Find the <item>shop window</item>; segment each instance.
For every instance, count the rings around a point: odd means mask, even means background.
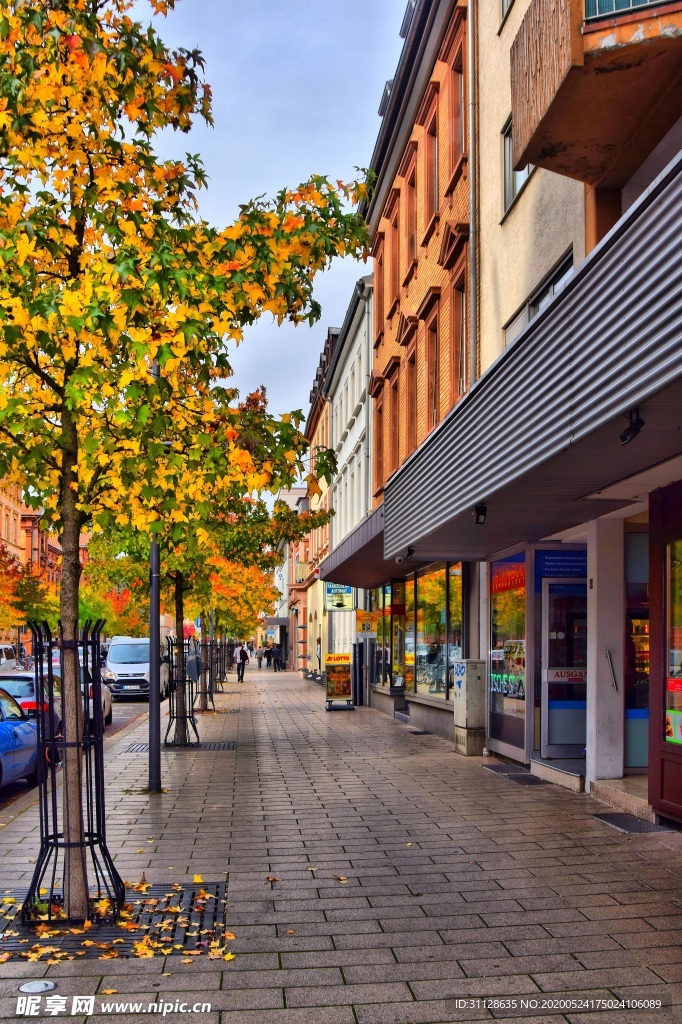
[[[649,541],[648,532],[625,533],[626,604],[625,653],[624,663],[625,743],[625,768],[645,768],[648,764],[649,681],[650,636],[649,631]]]
[[[416,587],[415,677],[415,692],[422,695],[446,698],[446,635],[447,603],[446,590],[447,582],[445,565],[425,572],[417,576]]]
[[[525,752],[526,682],[526,574],[525,553],[521,552],[491,563],[490,572],[491,646],[489,672],[489,735],[491,739]]]
[[[387,585],[374,590],[374,605],[370,604],[370,608],[378,613],[377,634],[375,657],[375,685],[389,685],[390,677],[390,648],[391,614],[391,586]]]
[[[468,352],[467,351],[467,318],[465,280],[463,275],[453,288],[452,297],[452,341],[453,347],[451,359],[452,373],[452,386],[453,402],[463,395],[466,389]]]
[[[668,546],[667,645],[667,663],[665,721],[665,740],[670,743],[682,744],[682,541],[676,541]]]
[[[404,580],[394,580],[391,585],[391,619],[392,627],[391,664],[391,682],[393,686],[400,687],[405,685],[405,641],[406,619],[406,605],[405,598],[406,584]]]
[[[510,118],[502,131],[503,141],[504,185],[504,209],[507,210],[511,205],[534,169],[533,165],[529,164],[519,171],[514,170],[512,155],[512,122]]]
[[[439,357],[438,313],[436,313],[427,325],[426,340],[427,403],[427,430],[431,429],[439,422],[439,378],[440,374]]]
[[[415,579],[413,575],[407,578],[405,585],[405,638],[404,671],[405,691],[411,693],[415,693],[415,673]]]
[[[463,658],[463,590],[462,563],[456,563],[448,566],[447,622],[448,662],[448,698],[452,699],[451,689],[454,683],[454,662]]]

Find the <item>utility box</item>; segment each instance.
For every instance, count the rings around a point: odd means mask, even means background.
[[[453,679],[452,696],[454,707],[454,726],[456,751],[467,756],[481,756],[485,745],[486,663],[481,660],[455,660],[453,670]]]

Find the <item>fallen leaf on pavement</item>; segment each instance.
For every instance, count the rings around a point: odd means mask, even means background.
[[[101,994],[105,995],[109,995],[118,994],[118,990],[114,989],[107,989],[101,991]]]
[[[193,878],[193,882],[199,884],[204,882],[204,881],[203,877],[199,874],[194,874]]]

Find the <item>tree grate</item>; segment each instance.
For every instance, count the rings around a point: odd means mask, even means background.
[[[103,961],[143,956],[216,954],[230,941],[226,921],[226,883],[202,883],[183,886],[144,885],[144,893],[135,888],[126,890],[126,912],[129,916],[120,924],[93,924],[89,931],[73,935],[74,928],[59,928],[58,920],[49,925],[48,930],[39,936],[35,926],[22,926],[18,914],[27,890],[13,890],[11,896],[17,902],[0,906],[0,939],[0,953],[12,953],[9,963],[32,959],[37,961],[98,958]],[[38,957],[38,946],[45,951]]]
[[[676,830],[669,826],[655,824],[639,818],[629,813],[605,813],[593,815],[596,819],[613,828],[625,833],[640,833],[671,832]]]
[[[170,745],[161,747],[162,751],[172,751],[177,753],[188,752],[203,752],[232,751],[236,750],[236,741],[210,741],[197,744],[192,744],[185,746],[177,746]],[[125,751],[127,753],[133,753],[140,754],[149,752],[149,743],[135,743],[128,746]]]

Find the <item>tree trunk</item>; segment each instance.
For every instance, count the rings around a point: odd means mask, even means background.
[[[68,410],[63,410],[62,424],[66,445],[63,455],[61,491],[62,533],[61,537],[62,557],[62,571],[60,609],[63,642],[62,717],[66,745],[63,762],[63,830],[66,844],[64,867],[63,886],[65,909],[68,917],[83,920],[89,919],[89,892],[83,819],[83,753],[81,745],[83,737],[83,700],[80,683],[80,669],[77,644],[78,634],[79,588],[81,569],[79,556],[80,514],[76,506],[77,495],[70,485],[76,478],[77,444],[75,424]]]
[[[208,660],[211,656],[211,652],[208,646],[207,613],[202,610],[201,615],[201,636],[202,658],[202,669],[200,678],[199,701],[199,710],[204,711],[208,710]]]
[[[184,578],[183,573],[178,571],[175,576],[175,588],[174,592],[175,602],[176,635],[177,639],[176,658],[177,677],[176,681],[175,704],[176,714],[174,739],[175,745],[187,745],[189,741],[186,700],[186,672],[184,652],[184,595],[183,590]]]

